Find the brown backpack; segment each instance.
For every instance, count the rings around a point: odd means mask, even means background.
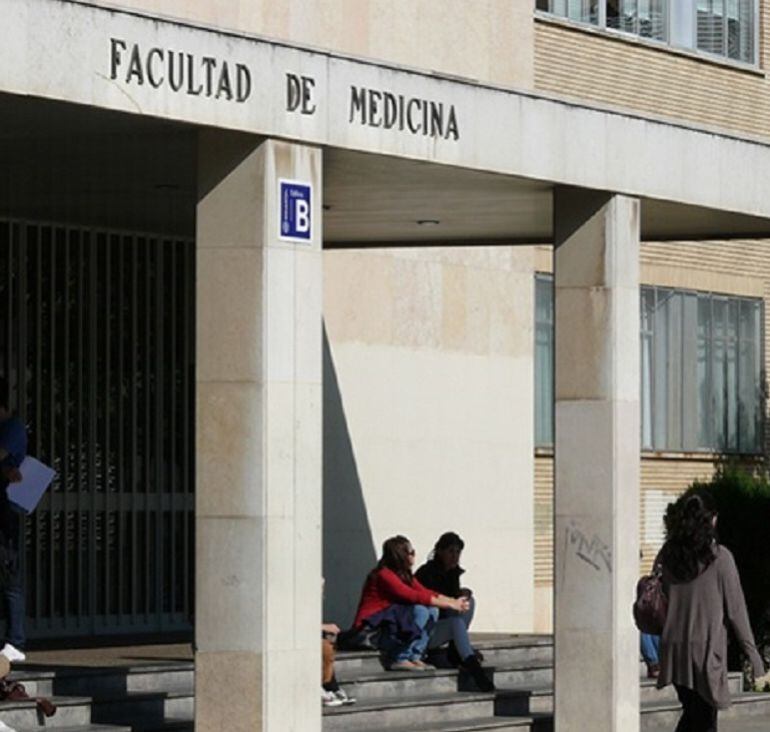
[[[633,605],[633,615],[637,628],[644,633],[655,635],[661,635],[666,622],[668,599],[663,588],[662,571],[660,567],[656,565],[652,574],[643,576],[637,584],[636,599]]]

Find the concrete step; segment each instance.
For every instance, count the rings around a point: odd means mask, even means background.
[[[553,683],[553,668],[550,662],[537,660],[512,663],[503,663],[492,667],[492,677],[495,684],[500,688],[548,685]],[[486,659],[483,665],[487,665]]]
[[[373,702],[377,700],[399,698],[403,699],[429,696],[452,695],[458,691],[458,673],[453,670],[438,669],[434,671],[413,672],[383,671],[358,675],[351,678],[338,675],[338,681],[348,694],[356,698],[358,702]]]
[[[730,709],[721,711],[719,715],[719,727],[724,732],[770,732],[770,694],[740,693],[733,697],[733,704]],[[641,706],[640,725],[642,732],[671,732],[676,726],[681,714],[681,709],[678,700],[644,701]],[[514,719],[531,717],[537,721],[534,727],[538,732],[553,732],[553,719],[551,713],[531,713],[521,717],[514,715]]]
[[[770,727],[770,720],[761,716],[735,719],[723,718],[720,713],[719,724],[719,732],[767,732]],[[672,727],[655,727],[645,728],[643,732],[671,732]]]
[[[497,717],[488,717],[476,719],[470,719],[458,722],[449,722],[421,724],[410,724],[402,727],[386,728],[388,732],[535,732],[536,719],[523,717],[506,719]],[[373,729],[369,727],[356,732],[377,732],[380,728]]]
[[[733,697],[733,704],[729,709],[720,711],[719,716],[720,731],[723,726],[723,721],[731,724],[731,726],[740,728],[740,723],[745,721],[747,726],[765,725],[763,730],[770,730],[770,693],[745,692]],[[674,729],[681,714],[681,709],[678,702],[656,702],[644,704],[641,711],[641,729],[645,732],[658,732],[663,729]]]
[[[112,724],[127,724],[144,729],[151,728],[166,728],[171,720],[181,723],[188,722],[194,718],[194,695],[190,692],[170,692],[158,694],[132,692],[124,696],[93,700],[91,721]]]
[[[483,652],[485,657],[484,663],[488,665],[503,665],[528,661],[552,663],[553,658],[553,645],[551,636],[539,635],[502,635],[492,636],[488,635],[476,636],[472,634],[471,638],[474,646]],[[338,676],[381,671],[383,667],[378,653],[374,651],[349,651],[338,653],[335,665]]]
[[[477,691],[477,686],[468,673],[454,669],[440,669],[420,672],[376,671],[355,673],[349,668],[342,674],[338,674],[338,680],[348,693],[360,701],[372,701],[385,698],[410,698],[453,693],[457,691]],[[528,698],[532,693],[543,697],[547,702],[550,697],[554,671],[549,663],[541,661],[523,661],[496,667],[486,666],[488,675],[500,690],[510,690],[512,708],[520,709],[522,704],[528,705]],[[655,688],[655,681],[641,677],[641,701],[677,700],[672,686],[660,691]],[[735,694],[741,692],[741,676],[737,673],[729,676],[731,692]],[[538,705],[524,711],[551,712],[550,707]]]
[[[104,725],[98,724],[89,724],[87,725],[65,726],[56,728],[58,732],[132,732],[131,727],[127,726]],[[40,729],[40,727],[26,728],[15,728],[15,732],[32,732]]]
[[[485,664],[496,665],[529,661],[553,663],[553,640],[551,635],[519,635],[511,637],[491,638],[485,636],[479,637],[472,636],[473,646],[484,654]]]
[[[770,693],[759,694],[755,693],[742,693],[733,698],[733,704],[730,708],[719,713],[719,732],[770,732]],[[642,732],[671,732],[676,726],[681,714],[681,709],[678,702],[646,702],[642,705],[640,717],[640,728]],[[533,714],[526,716],[508,718],[526,723],[523,729],[527,730],[527,723],[531,732],[553,732],[553,718],[551,714]],[[426,728],[433,732],[441,732],[445,729],[460,732],[466,729],[461,723],[456,727],[446,727]],[[368,727],[364,732],[379,732],[380,726]],[[422,727],[405,727],[404,731],[413,729],[422,731]],[[402,730],[382,727],[390,732],[402,732]],[[502,718],[494,716],[495,721]],[[487,729],[498,729],[493,726]],[[512,728],[517,731],[523,728]],[[474,726],[468,730],[476,730]]]
[[[475,691],[477,687],[468,673],[454,669],[437,669],[433,671],[415,672],[383,671],[356,674],[347,669],[343,674],[337,674],[339,682],[349,694],[361,701],[367,701],[391,697],[412,698],[418,696],[429,696],[454,693],[458,691]],[[507,686],[514,685],[523,686],[527,685],[540,686],[548,684],[552,681],[552,667],[545,662],[537,661],[532,662],[521,661],[496,668],[488,667],[488,675],[498,685]]]
[[[535,688],[526,687],[498,689],[495,705],[495,714],[502,716],[528,715],[533,713],[546,714],[553,714],[553,688],[550,684]],[[640,701],[643,705],[648,704],[672,704],[679,708],[679,704],[674,687],[669,685],[663,689],[657,689],[655,680],[642,679],[640,686]],[[730,673],[728,679],[731,693],[737,695],[741,693],[742,677],[740,673]]]
[[[91,725],[91,698],[83,698],[51,697],[51,701],[57,706],[56,714],[50,718],[40,718],[34,701],[4,702],[0,703],[0,719],[7,725],[15,729],[37,729],[43,726],[47,727],[66,728]]]
[[[194,720],[192,716],[182,718],[167,718],[159,725],[153,725],[149,727],[143,727],[141,732],[194,732]]]
[[[190,721],[193,717],[194,703],[192,694],[187,692],[170,692],[166,693],[131,693],[97,699],[90,697],[50,697],[57,706],[57,713],[51,718],[40,718],[34,701],[6,702],[0,703],[0,720],[15,729],[38,729],[43,726],[60,728],[75,727],[88,727],[94,724],[105,726],[129,726],[137,729],[162,728],[169,719]]]
[[[380,659],[380,654],[374,651],[341,651],[337,653],[335,664],[335,670],[338,677],[349,676],[356,674],[373,673],[384,670],[383,665]]]
[[[194,665],[190,662],[180,662],[126,667],[58,667],[53,669],[49,666],[37,666],[26,664],[15,666],[11,676],[13,680],[23,683],[29,696],[83,696],[98,697],[119,695],[128,692],[193,692],[194,684]]]
[[[323,732],[332,732],[362,730],[390,730],[402,728],[408,729],[421,725],[443,729],[445,725],[494,717],[494,694],[488,694],[469,692],[456,692],[450,695],[428,696],[405,700],[397,697],[359,703],[345,707],[327,708],[323,710]]]

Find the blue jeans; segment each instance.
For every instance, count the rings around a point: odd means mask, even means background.
[[[469,639],[468,632],[475,610],[475,598],[469,598],[470,606],[468,612],[462,614],[451,610],[445,610],[442,617],[437,622],[430,637],[429,646],[432,650],[450,641],[454,643],[460,657],[462,661],[475,653]]]
[[[640,635],[641,654],[645,662],[649,664],[659,664],[659,656],[660,636],[651,635],[642,632]]]
[[[25,594],[23,586],[19,583],[7,585],[3,593],[3,602],[6,620],[6,641],[18,649],[23,650],[26,644],[25,627]]]
[[[380,646],[381,650],[394,662],[405,661],[421,660],[427,648],[431,630],[436,622],[439,614],[438,608],[421,605],[413,605],[412,610],[414,623],[420,631],[419,635],[407,645],[403,644],[392,638],[382,638]]]
[[[5,642],[9,643],[22,651],[26,645],[25,622],[25,602],[24,571],[20,549],[24,541],[23,520],[18,514],[5,512],[0,518],[0,542],[4,547],[9,565],[10,574],[7,585],[2,590],[2,602],[6,625]]]

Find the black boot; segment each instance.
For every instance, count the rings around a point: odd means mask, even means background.
[[[448,661],[453,667],[457,667],[462,664],[462,660],[459,654],[453,641],[450,641],[447,646],[447,650],[446,655]]]
[[[479,690],[483,692],[490,692],[495,691],[496,687],[486,674],[484,669],[475,655],[471,655],[463,660],[462,667],[470,674]]]

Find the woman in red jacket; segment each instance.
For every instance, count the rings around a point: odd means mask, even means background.
[[[439,608],[451,609],[461,613],[467,612],[469,605],[466,597],[450,598],[425,588],[411,573],[415,562],[415,551],[407,538],[399,535],[390,538],[384,542],[382,556],[377,565],[369,574],[365,583],[354,624],[355,629],[365,626],[380,629],[380,648],[385,654],[388,667],[393,670],[421,671],[432,667],[424,663],[422,659],[427,647],[430,632],[438,617]]]

